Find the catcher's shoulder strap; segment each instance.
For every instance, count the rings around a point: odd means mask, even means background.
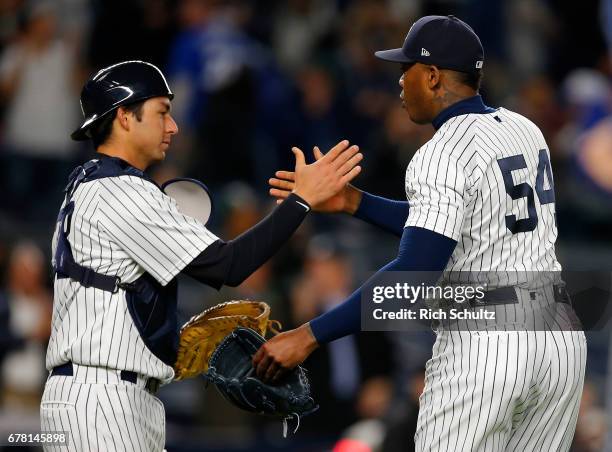
[[[84,287],[93,287],[115,293],[121,288],[129,290],[132,286],[126,283],[122,283],[119,277],[98,273],[91,269],[78,264],[74,259],[68,238],[70,230],[72,216],[75,206],[72,197],[80,184],[98,179],[128,175],[144,178],[152,182],[144,172],[133,167],[121,159],[101,155],[101,158],[92,160],[74,169],[69,177],[69,182],[64,190],[65,196],[65,201],[57,219],[57,242],[53,260],[53,269],[58,278],[69,278],[76,281]]]

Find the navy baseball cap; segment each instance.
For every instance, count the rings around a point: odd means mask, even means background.
[[[383,60],[401,63],[413,63],[417,62],[434,65],[444,69],[448,69],[470,73],[476,72],[483,67],[484,51],[479,38],[470,26],[454,16],[439,16],[434,15],[423,17],[416,21],[410,29],[401,48],[379,51],[375,52],[375,56]]]

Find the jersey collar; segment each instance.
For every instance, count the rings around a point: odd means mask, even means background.
[[[496,112],[496,110],[485,105],[480,95],[476,95],[462,100],[450,106],[443,110],[432,120],[432,124],[437,131],[446,121],[455,116],[473,113],[477,113],[479,114]]]
[[[97,153],[96,157],[104,166],[104,170],[101,172],[106,175],[103,177],[125,175],[132,175],[146,180],[159,187],[157,183],[145,172],[133,166],[129,163],[121,158],[100,153]]]

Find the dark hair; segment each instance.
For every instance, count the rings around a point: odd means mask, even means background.
[[[476,72],[469,73],[463,72],[453,71],[456,81],[473,89],[476,91],[479,91],[481,84],[483,76],[483,70],[479,70]]]
[[[90,132],[93,144],[95,149],[106,142],[110,136],[112,131],[112,126],[118,109],[117,109],[110,112],[96,125],[91,128]],[[138,121],[142,121],[143,107],[145,100],[143,100],[138,102],[120,106],[135,116]]]

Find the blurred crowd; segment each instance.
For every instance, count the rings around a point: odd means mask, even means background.
[[[314,145],[326,150],[344,137],[359,145],[366,158],[356,186],[388,197],[404,199],[404,170],[415,151],[434,134],[431,126],[413,125],[399,105],[399,67],[378,62],[373,55],[375,50],[400,46],[412,21],[424,14],[454,14],[473,26],[485,46],[485,80],[481,92],[488,106],[502,106],[526,115],[541,128],[549,144],[555,176],[561,264],[611,271],[612,253],[612,0],[582,2],[547,0],[0,0],[0,217],[0,425],[4,429],[38,425],[38,403],[46,374],[44,360],[52,310],[50,243],[64,184],[72,167],[94,156],[91,144],[71,142],[68,135],[80,123],[79,90],[89,76],[106,65],[129,59],[147,60],[162,67],[176,96],[172,108],[180,130],[165,161],[151,170],[159,182],[180,175],[198,178],[212,188],[215,204],[211,229],[226,240],[234,237],[263,217],[274,205],[267,195],[267,180],[278,169],[291,169],[294,144],[309,153]],[[411,450],[425,361],[430,357],[433,334],[370,332],[336,341],[313,354],[306,363],[321,411],[303,420],[298,433],[282,440],[280,423],[237,412],[198,379],[163,387],[160,395],[166,406],[169,450],[352,450],[356,441],[387,451]],[[288,329],[342,302],[363,278],[393,257],[397,240],[349,218],[313,215],[281,252],[238,288],[215,292],[186,279],[181,282],[181,319],[230,297],[261,299],[271,304],[273,315]],[[610,430],[604,404],[609,333],[591,333],[589,355],[604,359],[588,365],[586,386],[573,451],[601,451]]]

